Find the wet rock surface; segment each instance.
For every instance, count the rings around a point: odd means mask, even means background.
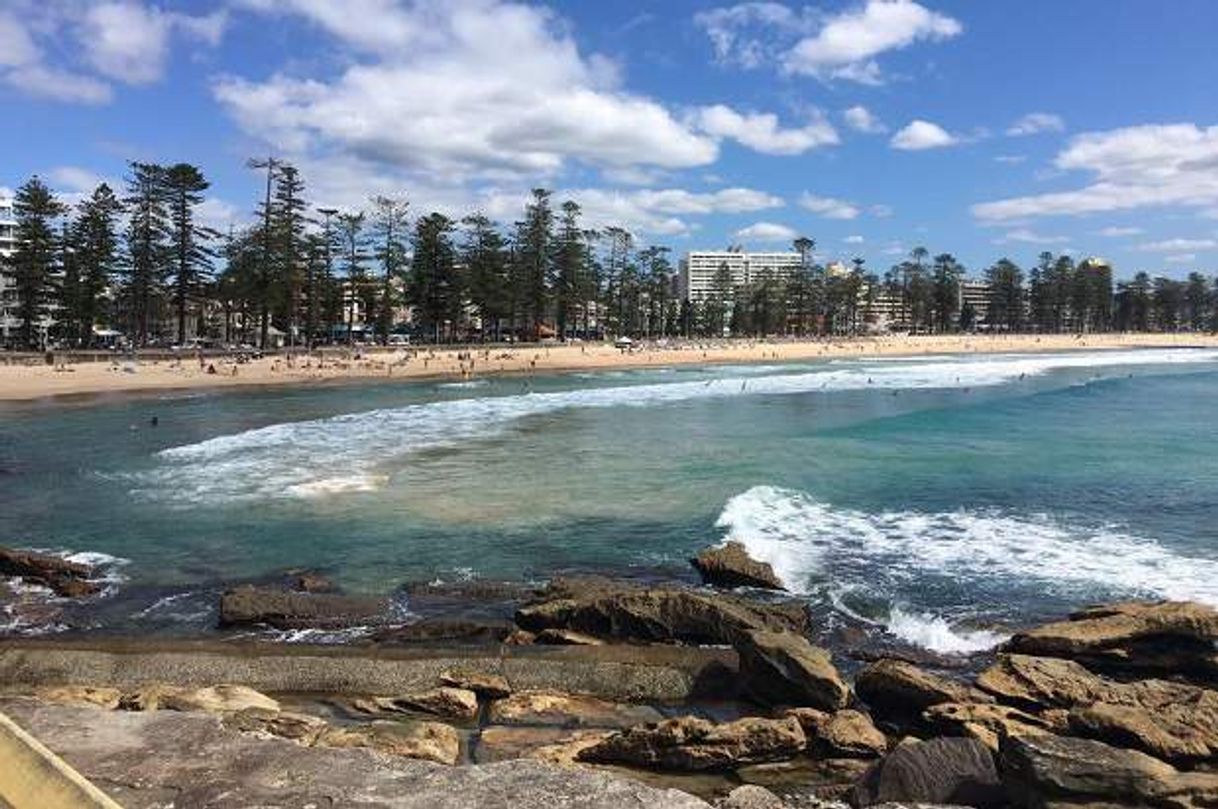
[[[662,717],[656,709],[649,706],[615,703],[593,697],[549,692],[520,692],[491,703],[487,716],[488,723],[503,725],[534,725],[567,727],[623,728],[642,723],[659,721]]]
[[[689,561],[701,576],[704,583],[727,588],[750,587],[778,590],[786,589],[769,563],[761,562],[751,557],[742,543],[731,541],[722,546],[705,550]]]
[[[338,629],[380,623],[388,621],[390,605],[387,599],[289,591],[243,585],[222,594],[220,605],[220,622],[222,626],[231,627],[262,625],[280,629]]]
[[[780,632],[755,630],[744,632],[735,645],[738,654],[741,683],[748,694],[763,704],[805,705],[831,711],[844,707],[850,698],[850,690],[833,664],[830,654],[825,650],[814,646],[803,636],[790,631]]]
[[[83,598],[101,592],[102,584],[91,580],[94,570],[89,566],[48,554],[0,547],[0,575],[19,578],[26,583],[46,587],[59,596],[67,598]]]
[[[858,808],[892,801],[958,804],[976,807],[999,807],[1005,805],[1005,795],[992,754],[986,746],[975,740],[963,738],[943,738],[900,745],[870,767],[850,793],[850,803]]]

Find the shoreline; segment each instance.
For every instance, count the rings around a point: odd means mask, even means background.
[[[449,348],[373,349],[371,353],[335,356],[336,349],[290,361],[286,356],[270,356],[240,364],[225,356],[205,359],[217,369],[213,375],[193,358],[78,363],[71,365],[0,365],[0,404],[91,403],[117,395],[125,398],[189,392],[225,392],[403,382],[475,382],[480,379],[668,367],[678,365],[706,365],[963,354],[1036,353],[1089,350],[1176,348],[1218,348],[1218,334],[1138,334],[1070,335],[935,335],[850,338],[842,340],[757,340],[685,341],[663,345],[641,343],[626,353],[604,343]]]

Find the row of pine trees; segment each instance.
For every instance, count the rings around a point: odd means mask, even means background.
[[[15,194],[18,250],[11,258],[22,347],[38,347],[46,317],[56,322],[51,336],[69,346],[88,347],[99,324],[119,329],[138,347],[162,341],[185,342],[188,333],[266,346],[272,328],[305,345],[349,339],[362,327],[384,342],[409,308],[415,338],[435,342],[624,335],[636,337],[860,333],[884,316],[914,331],[939,332],[985,328],[1016,332],[1218,330],[1218,283],[1195,272],[1184,281],[1141,274],[1115,285],[1110,266],[1044,253],[1028,272],[1004,258],[983,272],[991,290],[983,312],[959,301],[965,269],[954,256],[917,248],[880,278],[858,257],[844,270],[830,271],[814,261],[815,241],[801,236],[792,246],[801,256],[801,270],[785,277],[763,275],[741,289],[724,266],[704,300],[678,300],[669,248],[639,245],[625,228],[589,229],[576,202],[556,204],[549,190],[534,189],[520,220],[506,227],[477,212],[458,221],[435,211],[412,220],[406,199],[375,195],[365,210],[348,211],[312,206],[298,168],[281,159],[250,160],[250,167],[265,173],[265,192],[252,227],[221,234],[199,223],[209,183],[198,166],[131,163],[122,196],[103,183],[71,210],[36,176]]]

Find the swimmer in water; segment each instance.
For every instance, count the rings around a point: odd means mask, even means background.
[[[159,426],[159,417],[155,415],[150,418],[150,426],[155,427]]]

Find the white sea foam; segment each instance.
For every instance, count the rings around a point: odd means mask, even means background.
[[[810,594],[825,578],[868,586],[874,592],[879,586],[915,592],[928,577],[939,576],[964,584],[996,583],[1034,586],[1074,598],[1089,591],[1199,601],[1218,606],[1218,559],[1180,554],[1149,538],[1135,536],[1110,526],[1067,525],[1046,515],[1010,515],[992,511],[963,510],[944,512],[895,511],[875,513],[836,508],[805,493],[761,485],[730,499],[717,522],[726,532],[726,538],[743,542],[754,557],[770,563],[791,590]]]
[[[378,491],[388,480],[388,476],[372,474],[358,474],[349,476],[341,476],[302,483],[290,486],[285,490],[287,494],[302,498],[313,498],[336,494]]]
[[[1005,635],[986,630],[971,630],[954,627],[944,618],[926,612],[908,611],[893,606],[885,626],[889,633],[906,642],[942,654],[969,654],[991,649],[1006,640]]]
[[[327,492],[327,481],[379,474],[380,465],[408,454],[494,436],[524,418],[575,408],[646,407],[704,399],[874,389],[972,388],[998,385],[1058,369],[1218,361],[1218,351],[1167,349],[989,357],[983,359],[946,357],[931,361],[894,360],[886,364],[822,367],[794,373],[780,365],[742,381],[739,372],[727,372],[720,378],[452,400],[275,425],[161,451],[156,469],[134,475],[136,491],[157,498],[185,503],[213,500],[257,499],[343,493],[343,486]]]

